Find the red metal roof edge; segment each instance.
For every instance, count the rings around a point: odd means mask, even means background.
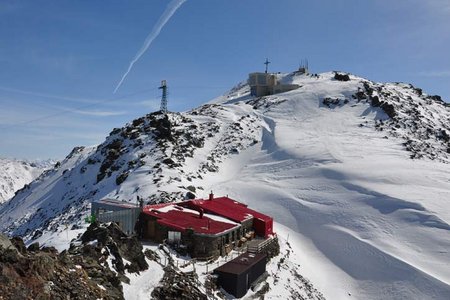
[[[173,218],[173,213],[169,214],[166,212],[154,212],[151,210],[157,210],[172,205],[197,210],[201,209],[207,212],[223,217],[232,221],[240,223],[247,219],[249,214],[256,219],[260,219],[266,222],[273,221],[273,218],[261,213],[247,207],[247,205],[228,197],[219,197],[212,200],[206,199],[196,199],[179,202],[148,205],[144,207],[143,212],[157,218],[159,223],[183,231],[189,228],[193,228],[196,233],[203,234],[208,234],[208,232],[205,233],[203,228],[194,222],[193,226],[188,227],[170,220],[171,216]],[[217,228],[224,228],[224,230],[214,230],[214,233],[210,230],[210,234],[217,234],[223,232],[232,228],[233,227],[220,225]],[[223,224],[230,224],[211,219],[206,216],[202,218],[209,219],[211,223]],[[190,216],[194,215],[190,212],[183,212]],[[226,229],[223,227],[230,227]],[[182,213],[181,209],[179,212]]]
[[[273,220],[273,218],[264,214],[249,208],[247,205],[235,200],[228,197],[219,197],[217,198],[213,198],[213,200],[205,199],[200,199],[188,200],[181,203],[185,205],[190,203],[194,206],[199,207],[214,213],[230,219],[237,222],[241,222],[248,218],[242,216],[242,214],[247,214],[251,215],[255,218],[267,221]],[[234,211],[230,212],[226,215],[222,215],[230,209],[234,209]],[[231,204],[239,205],[239,209],[235,207],[231,207]],[[218,204],[222,207],[220,209],[214,204]],[[215,205],[216,209],[213,209]],[[240,213],[240,216],[236,215]],[[239,212],[236,211],[239,210]]]
[[[218,221],[203,215],[202,219],[197,215],[193,213],[180,210],[171,210],[167,212],[162,212],[158,211],[158,208],[162,208],[170,205],[177,206],[179,203],[167,203],[165,204],[146,206],[143,213],[157,218],[157,222],[159,223],[183,232],[190,228],[192,228],[196,234],[210,234],[214,235],[228,231],[240,225]],[[204,220],[208,222],[208,227],[206,230],[204,224],[200,224],[200,220]],[[189,223],[189,226],[185,226],[186,222]]]

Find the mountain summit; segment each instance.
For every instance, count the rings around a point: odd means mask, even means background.
[[[305,274],[327,298],[348,300],[349,294],[361,299],[448,299],[450,295],[450,272],[448,267],[450,243],[450,212],[446,203],[450,197],[449,165],[450,161],[450,106],[437,96],[431,96],[409,84],[397,83],[376,83],[347,73],[331,72],[315,75],[294,73],[277,75],[279,82],[299,87],[287,92],[261,97],[250,96],[250,85],[242,83],[223,96],[188,112],[162,114],[158,112],[149,114],[113,130],[103,143],[96,147],[77,147],[53,169],[33,182],[0,208],[0,230],[11,235],[21,235],[32,241],[47,232],[60,231],[68,225],[79,225],[88,211],[91,202],[105,197],[135,202],[139,196],[149,203],[173,201],[185,198],[205,197],[212,189],[216,195],[230,195],[273,217],[280,228],[288,228],[290,242],[297,246],[297,258]]]

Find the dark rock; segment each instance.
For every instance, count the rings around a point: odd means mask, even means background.
[[[152,299],[172,299],[189,300],[193,299],[206,300],[207,296],[197,287],[201,285],[199,281],[195,272],[185,272],[187,273],[176,271],[173,267],[169,266],[164,269],[165,272],[163,280],[160,282],[163,284],[155,288],[152,293]]]
[[[384,111],[390,118],[394,118],[396,116],[396,112],[394,106],[391,104],[389,104],[385,103],[381,105],[381,107]]]
[[[115,135],[121,132],[121,129],[119,128],[114,128],[110,133],[109,135],[112,136],[110,135]]]
[[[144,123],[145,121],[145,119],[143,118],[138,118],[140,119],[136,119],[132,121],[132,125],[135,127],[136,127]]]
[[[96,164],[98,161],[92,158],[89,158],[87,162],[87,164]]]
[[[185,188],[187,189],[193,193],[197,192],[196,191],[196,188],[193,186],[191,185]]]
[[[104,291],[99,288],[97,283],[89,277],[84,271],[75,269],[71,256],[70,258],[67,254],[56,256],[53,249],[47,248],[51,252],[43,252],[38,249],[25,255],[20,254],[16,249],[5,249],[0,246],[0,299],[97,299],[101,298],[106,299],[124,299],[120,289],[115,294],[110,291]],[[18,238],[14,238],[14,243],[20,245],[22,241]]]
[[[127,171],[125,172],[124,172],[118,176],[116,178],[116,184],[119,185],[123,183],[127,178],[129,174],[129,172]]]
[[[84,245],[91,241],[97,240],[99,245],[106,246],[109,251],[114,257],[113,263],[116,269],[119,273],[124,274],[125,268],[130,272],[135,272],[142,271],[148,268],[148,265],[142,252],[142,246],[136,237],[130,237],[123,233],[116,223],[112,223],[106,227],[94,222],[88,228],[81,238]],[[123,257],[132,264],[124,265],[122,257]],[[91,249],[87,248],[83,251],[97,251],[97,248]],[[92,254],[91,256],[96,256]]]
[[[422,89],[418,88],[414,88],[413,86],[414,91],[418,94],[416,95],[422,96],[423,94],[423,93]]]
[[[168,158],[165,159],[161,162],[169,166],[174,166],[176,163],[172,160],[174,159]]]
[[[18,251],[22,254],[26,254],[27,252],[26,246],[25,245],[23,241],[20,237],[12,237],[14,238],[10,239],[11,242]]]
[[[439,132],[437,136],[438,139],[441,139],[445,141],[445,142],[449,142],[450,141],[450,137],[446,130],[445,129],[441,129],[440,131],[439,129]]]
[[[442,96],[437,95],[433,95],[431,96],[430,97],[430,98],[438,102],[443,102],[442,98],[440,97]]]
[[[40,246],[38,242],[36,242],[32,244],[26,249],[28,250],[26,251],[37,252],[40,250]]]
[[[196,197],[197,196],[193,193],[189,191],[186,193],[185,199],[195,199]]]
[[[6,248],[0,247],[0,262],[2,263],[6,263],[13,264],[18,262],[20,258],[18,255],[18,253],[17,249],[13,248]],[[1,267],[0,269],[1,271]],[[0,294],[1,296],[1,292]]]
[[[41,248],[41,251],[44,252],[52,254],[56,254],[54,255],[58,254],[58,251],[55,247],[51,246],[45,246]]]
[[[332,106],[339,105],[340,101],[340,99],[336,98],[337,99],[333,99],[331,98],[327,97],[323,99],[322,103],[328,107],[331,108]]]
[[[349,81],[350,79],[349,75],[347,74],[343,74],[336,72],[335,71],[334,79],[338,80],[339,81]]]
[[[371,101],[371,105],[375,107],[379,107],[380,105],[381,104],[378,96],[372,96],[370,97]]]

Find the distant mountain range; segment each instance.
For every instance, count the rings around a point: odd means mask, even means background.
[[[15,192],[31,182],[40,175],[43,171],[52,167],[54,163],[52,160],[38,161],[29,161],[1,158],[0,159],[0,204],[8,200],[14,196]]]
[[[294,245],[295,257],[302,273],[329,299],[348,299],[349,295],[356,299],[450,299],[450,253],[450,210],[447,203],[450,198],[450,106],[438,96],[429,95],[407,83],[378,83],[343,72],[330,72],[314,75],[293,73],[278,75],[280,82],[299,85],[298,90],[262,97],[252,97],[247,83],[241,83],[226,94],[188,112],[162,114],[157,112],[146,115],[112,131],[102,144],[95,147],[77,147],[62,161],[35,180],[0,208],[0,230],[11,235],[20,235],[29,241],[80,223],[89,212],[90,202],[107,197],[136,203],[138,196],[151,203],[179,200],[188,197],[206,197],[211,190],[217,195],[229,195],[274,218],[276,222],[290,229],[287,239]],[[273,289],[268,295],[277,296]]]

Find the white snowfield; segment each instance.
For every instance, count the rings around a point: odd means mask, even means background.
[[[88,207],[88,202],[106,197],[134,201],[138,195],[145,198],[153,194],[162,195],[166,192],[186,192],[186,186],[196,187],[196,196],[206,198],[211,189],[218,196],[225,195],[248,204],[252,208],[274,217],[282,237],[294,247],[292,262],[300,265],[299,271],[328,299],[450,299],[450,159],[443,143],[430,137],[425,142],[419,139],[422,129],[449,132],[450,108],[415,93],[413,88],[403,84],[386,84],[383,91],[375,90],[381,96],[386,91],[397,97],[393,103],[398,106],[399,119],[406,120],[408,106],[401,101],[411,101],[425,117],[418,120],[407,120],[396,127],[387,125],[390,119],[381,108],[371,106],[369,101],[359,101],[352,95],[364,89],[364,79],[350,75],[350,81],[336,81],[331,72],[317,76],[284,76],[284,81],[299,84],[301,88],[286,93],[255,99],[249,95],[249,86],[241,84],[226,95],[213,100],[210,104],[186,113],[168,115],[175,130],[190,131],[192,136],[204,137],[204,143],[182,158],[174,154],[182,142],[169,142],[164,149],[158,147],[152,134],[140,133],[141,146],[132,148],[134,141],[126,139],[122,142],[123,153],[117,161],[122,162],[108,177],[96,183],[100,165],[91,161],[101,161],[106,157],[94,148],[81,149],[64,161],[59,169],[31,185],[30,191],[22,192],[0,208],[0,230],[13,234],[32,235],[37,228],[57,229],[62,224],[78,223]],[[426,156],[421,159],[410,159],[411,152],[405,150],[405,140],[412,140],[414,146],[425,143],[419,152]],[[130,162],[141,157],[141,164],[131,169],[125,181],[119,185],[115,184],[116,175],[121,174]],[[282,297],[280,283],[266,295],[269,300]],[[160,162],[169,157],[176,163],[171,167],[163,166],[157,171]],[[338,104],[325,105],[324,98],[340,99]],[[104,145],[117,138],[117,134],[107,138]],[[384,130],[378,130],[381,121],[386,126]],[[287,271],[281,276],[293,276]],[[420,128],[412,130],[413,123]]]
[[[275,220],[295,231],[298,244],[305,248],[300,254],[300,264],[307,265],[304,273],[328,299],[349,299],[349,292],[355,299],[450,299],[450,164],[421,160],[411,160],[401,144],[403,140],[385,137],[384,133],[373,130],[374,119],[383,112],[365,105],[346,105],[332,109],[319,105],[323,97],[349,98],[358,89],[354,79],[346,83],[330,81],[330,75],[321,74],[323,79],[299,78],[296,82],[304,87],[294,91],[271,97],[289,100],[271,108],[262,115],[267,125],[263,130],[261,142],[224,163],[219,173],[209,179],[207,190],[212,189],[218,193],[245,200],[249,205],[273,216]],[[359,127],[366,119],[369,125]]]
[[[22,188],[27,184],[28,184],[40,175],[44,170],[49,168],[51,161],[35,162],[30,162],[11,159],[0,158],[0,204],[8,200],[13,197],[16,191]]]

